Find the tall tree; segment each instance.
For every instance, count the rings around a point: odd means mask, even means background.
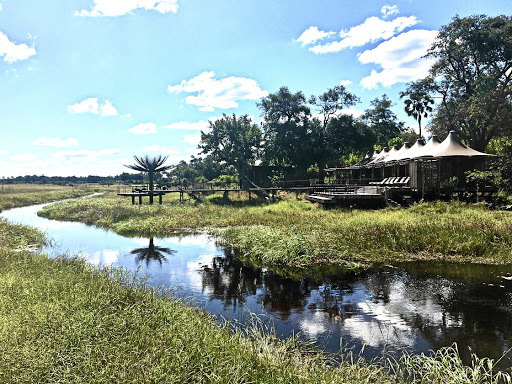
[[[319,108],[319,112],[323,115],[323,125],[325,128],[331,118],[344,108],[352,106],[359,102],[360,100],[356,95],[350,92],[342,85],[338,85],[328,90],[319,96],[318,97],[312,96],[309,102]]]
[[[385,93],[381,98],[377,98],[371,101],[372,109],[367,109],[361,117],[364,122],[373,130],[376,138],[376,145],[386,145],[390,139],[400,136],[404,128],[404,123],[398,120],[397,116],[390,108],[394,105]]]
[[[153,200],[154,180],[155,174],[171,169],[174,166],[164,166],[165,161],[167,160],[168,156],[163,156],[159,155],[152,158],[147,155],[143,157],[133,156],[137,164],[131,165],[124,165],[127,167],[134,170],[147,173],[148,177],[149,191],[150,189],[149,198],[150,204],[153,204]]]
[[[224,162],[228,165],[234,166],[238,172],[241,186],[245,175],[245,171],[248,166],[254,164],[261,148],[262,133],[258,126],[246,115],[238,117],[234,114],[231,116],[224,114],[222,118],[214,122],[210,122],[210,132],[201,132],[201,138],[199,146],[202,154],[210,155],[217,161]]]
[[[287,87],[281,87],[278,92],[269,95],[261,100],[258,105],[262,111],[265,147],[264,157],[267,162],[277,165],[290,166],[294,166],[304,173],[307,168],[311,163],[310,159],[311,149],[311,135],[310,120],[311,112],[306,103],[306,98],[302,92],[291,93]]]
[[[419,129],[419,136],[422,137],[422,127],[421,122],[423,117],[427,118],[433,110],[434,99],[430,96],[431,88],[429,85],[430,81],[428,80],[421,80],[414,82],[408,84],[406,90],[400,93],[400,98],[405,98],[404,102],[405,104],[404,109],[408,116],[412,116],[418,123]]]
[[[441,130],[456,130],[462,138],[477,150],[484,150],[491,139],[512,134],[512,71],[512,17],[506,16],[488,17],[484,15],[478,15],[462,18],[456,15],[449,24],[442,27],[427,56],[436,60],[430,71],[430,80],[436,93],[440,95],[442,100],[432,124],[437,133]]]

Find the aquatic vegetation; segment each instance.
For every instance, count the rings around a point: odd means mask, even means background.
[[[83,196],[90,194],[98,190],[89,186],[66,186],[44,185],[20,184],[15,184],[11,185],[0,185],[0,211],[12,208],[30,205]]]
[[[240,250],[244,258],[266,265],[306,268],[321,263],[371,263],[429,259],[483,263],[512,263],[512,216],[510,212],[491,211],[480,205],[468,205],[459,202],[445,203],[419,203],[407,209],[392,208],[375,211],[334,209],[322,210],[307,202],[289,198],[273,204],[251,204],[236,200],[231,204],[217,204],[214,196],[197,205],[181,204],[169,199],[162,207],[134,206],[127,201],[116,196],[103,196],[90,199],[61,202],[45,207],[39,214],[45,217],[63,220],[79,221],[111,229],[122,235],[133,236],[162,236],[181,229],[201,229],[217,235],[221,241]]]

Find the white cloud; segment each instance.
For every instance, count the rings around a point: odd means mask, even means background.
[[[374,63],[383,69],[379,72],[373,69],[370,75],[362,79],[360,83],[365,89],[376,89],[380,83],[384,86],[389,86],[401,82],[405,83],[425,77],[433,63],[432,59],[423,58],[431,44],[437,36],[437,31],[421,30],[414,30],[402,34],[382,43],[372,50],[368,50],[362,53],[358,58],[361,63],[365,64]]]
[[[69,147],[78,146],[78,142],[77,140],[73,138],[69,138],[64,140],[60,138],[54,138],[42,137],[32,142],[33,145],[41,146],[60,147]]]
[[[339,85],[346,86],[353,84],[351,80],[341,80],[339,84]]]
[[[171,125],[164,126],[161,128],[176,130],[185,130],[200,131],[204,131],[209,129],[209,123],[210,122],[201,120],[202,121],[195,122],[193,123],[185,121],[176,122],[169,124]]]
[[[98,98],[89,98],[78,103],[71,105],[67,107],[68,112],[75,114],[86,113],[99,114],[102,116],[118,116],[118,111],[112,104],[110,100],[105,100],[105,102],[100,105]]]
[[[177,13],[178,9],[178,0],[94,0],[94,5],[90,11],[85,10],[77,11],[76,10],[75,15],[80,16],[89,16],[93,17],[104,16],[114,17],[132,13],[135,9],[154,10],[163,14],[172,12],[173,13]]]
[[[19,154],[11,156],[10,159],[17,162],[29,162],[33,161],[36,157],[34,154],[30,153],[22,153],[24,154]]]
[[[99,106],[98,99],[96,98],[90,98],[83,100],[84,101],[72,105],[68,105],[67,110],[71,113],[77,114],[82,113],[88,113],[99,114]]]
[[[302,43],[302,46],[308,45],[314,43],[319,40],[335,35],[335,32],[327,32],[319,30],[316,26],[311,26],[303,32],[299,38],[298,37],[297,41]]]
[[[10,151],[7,150],[0,150],[0,155],[5,155]]]
[[[16,44],[10,41],[6,34],[0,32],[0,56],[4,56],[4,62],[8,63],[10,64],[20,60],[24,60],[36,54],[34,46],[30,47],[26,44]]]
[[[140,134],[144,135],[151,134],[155,134],[158,132],[156,128],[156,124],[154,123],[142,123],[128,130],[131,132],[135,134]]]
[[[143,149],[150,152],[155,152],[166,155],[176,155],[180,153],[175,149],[171,147],[163,147],[159,145],[150,145],[152,146],[147,146]]]
[[[51,155],[52,159],[63,160],[86,159],[96,159],[100,157],[103,157],[111,155],[115,155],[120,153],[120,149],[108,149],[104,150],[95,151],[87,150],[65,150],[56,152]]]
[[[192,134],[184,135],[183,138],[184,142],[189,143],[187,144],[198,145],[199,143],[201,138],[201,134],[199,133],[197,134]]]
[[[418,23],[418,19],[414,16],[408,17],[401,17],[388,21],[382,20],[377,17],[368,17],[362,24],[352,27],[347,31],[341,31],[340,36],[343,40],[331,42],[326,44],[313,46],[309,50],[315,53],[320,54],[338,52],[342,50],[366,45],[368,43],[373,43],[380,40],[386,40],[394,36],[402,31],[406,28],[414,25]]]
[[[184,80],[178,85],[168,86],[168,92],[178,94],[182,92],[197,94],[195,96],[186,96],[186,103],[198,106],[200,111],[212,111],[216,108],[226,109],[238,107],[238,101],[243,100],[258,100],[268,95],[267,91],[261,89],[257,82],[253,79],[241,77],[229,77],[218,80],[214,79],[215,73],[212,71],[208,72],[204,72],[189,80]]]
[[[118,115],[118,112],[116,108],[112,105],[111,101],[107,100],[100,106],[101,116],[114,116]]]
[[[3,10],[3,6],[1,2],[0,4],[0,12],[4,11]]]
[[[355,108],[345,108],[336,112],[333,116],[334,117],[342,116],[343,115],[351,115],[355,118],[357,118],[364,114],[364,112],[359,110]],[[316,118],[320,120],[323,120],[324,116],[323,114],[319,113],[315,114],[312,114],[312,118]]]
[[[381,13],[383,18],[386,18],[392,15],[399,13],[399,9],[397,5],[391,5],[385,4],[381,9]]]

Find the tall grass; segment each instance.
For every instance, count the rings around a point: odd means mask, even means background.
[[[66,186],[46,185],[24,184],[15,184],[11,185],[0,185],[0,211],[13,208],[65,199],[83,196],[94,192],[96,188],[88,186]]]
[[[224,243],[238,248],[245,257],[257,262],[269,265],[305,268],[322,263],[340,263],[344,264],[404,261],[420,259],[431,259],[480,263],[512,263],[512,213],[491,211],[480,205],[466,205],[462,203],[420,203],[408,209],[395,208],[376,211],[332,209],[327,211],[319,209],[308,202],[291,199],[268,205],[234,204],[223,205],[207,201],[199,205],[179,204],[171,201],[163,206],[132,206],[128,200],[112,196],[103,196],[92,199],[61,202],[47,207],[39,214],[49,218],[79,221],[112,229],[121,235],[136,236],[163,236],[177,230],[188,229],[204,229],[219,236]]]

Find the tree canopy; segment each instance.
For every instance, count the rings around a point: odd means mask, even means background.
[[[512,127],[510,123],[512,116],[512,17],[506,16],[488,17],[484,15],[478,15],[462,18],[456,15],[449,24],[442,27],[427,56],[436,60],[427,79],[430,83],[432,94],[440,95],[441,102],[436,110],[431,129],[435,133],[439,134],[454,130],[475,149],[483,151],[491,139],[512,134]]]
[[[224,162],[235,167],[242,182],[247,166],[254,164],[261,148],[262,134],[258,126],[246,115],[238,117],[234,114],[231,116],[224,114],[222,118],[210,123],[210,132],[201,132],[201,138],[199,146],[202,154],[209,155],[218,162]]]

